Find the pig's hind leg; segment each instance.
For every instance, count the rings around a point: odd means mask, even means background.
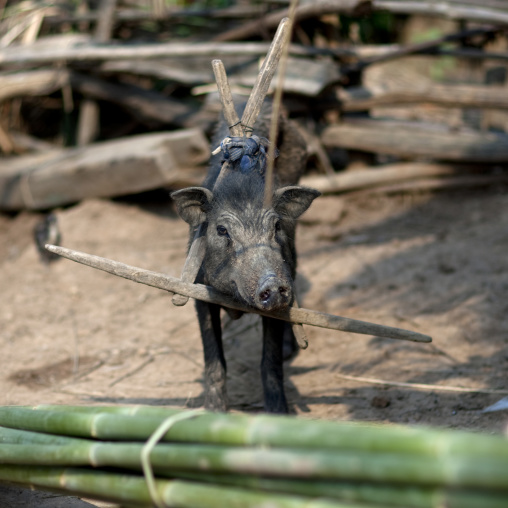
[[[263,317],[263,349],[261,365],[261,372],[264,395],[264,401],[265,411],[272,413],[288,413],[287,403],[284,391],[283,374],[283,347],[285,327],[285,322],[273,318]]]
[[[204,405],[206,409],[217,411],[226,411],[228,403],[227,401],[226,378],[226,363],[224,355],[222,340],[222,334],[220,314],[220,306],[196,300],[196,306],[201,332],[203,346],[205,367],[205,400]]]

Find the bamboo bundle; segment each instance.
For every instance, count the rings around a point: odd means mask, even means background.
[[[284,508],[311,507],[361,507],[404,506],[408,508],[459,507],[498,508],[508,506],[508,441],[502,437],[458,431],[347,422],[313,421],[281,416],[213,413],[149,407],[100,407],[43,405],[35,407],[0,407],[0,480],[108,500],[132,506],[225,507],[271,506]],[[145,440],[161,435],[161,442],[148,449]],[[150,468],[143,464],[143,456],[149,457]]]

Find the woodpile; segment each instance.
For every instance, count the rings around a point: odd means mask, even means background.
[[[148,3],[137,0],[105,0],[79,3],[28,1],[7,3],[0,21],[0,210],[49,209],[91,197],[123,196],[159,188],[178,188],[201,181],[209,154],[208,138],[220,108],[211,60],[222,59],[234,94],[249,95],[278,23],[288,12],[290,2],[229,2],[227,7],[204,7],[199,3],[181,2],[178,7],[155,1]],[[283,85],[286,114],[298,120],[309,147],[309,173],[303,183],[329,193],[354,192],[404,192],[465,186],[500,185],[508,179],[503,169],[508,161],[507,39],[508,5],[500,0],[486,0],[480,6],[469,0],[428,1],[380,0],[319,0],[298,5]]]

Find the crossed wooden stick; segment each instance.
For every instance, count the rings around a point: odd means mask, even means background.
[[[352,319],[301,308],[295,302],[291,308],[281,311],[264,312],[244,305],[211,287],[200,284],[193,284],[204,258],[206,247],[204,237],[199,227],[188,253],[180,279],[128,265],[112,260],[53,245],[46,245],[47,250],[69,259],[112,274],[173,293],[173,304],[178,305],[185,305],[190,297],[245,312],[251,312],[291,322],[298,345],[303,349],[308,345],[302,324],[310,325],[343,331],[418,342],[431,342],[431,337],[415,332]],[[223,108],[224,116],[229,127],[230,135],[236,137],[251,135],[253,126],[258,116],[283,50],[284,44],[288,42],[291,25],[289,18],[284,18],[280,23],[247,103],[241,121],[237,116],[223,63],[219,60],[214,60],[212,64]],[[230,162],[225,161],[217,180],[224,178],[231,169]]]
[[[237,116],[225,68],[221,60],[214,60],[212,64],[225,119],[229,128],[230,135],[236,137],[249,137],[252,133],[252,129],[260,112],[265,98],[283,52],[284,45],[288,43],[291,30],[291,22],[289,18],[284,18],[279,24],[277,31],[271,44],[246,105],[241,120]],[[185,282],[194,282],[205,255],[205,240],[200,227],[198,228],[190,248],[180,279]],[[305,332],[301,323],[293,323],[292,328],[297,342],[300,348],[305,349],[308,345]],[[226,161],[223,164],[215,185],[231,171],[232,162]],[[189,301],[187,297],[177,294],[172,299],[174,305],[184,305]],[[292,306],[299,307],[296,298]],[[213,151],[214,155],[220,151],[220,147]],[[271,138],[270,143],[276,143]]]
[[[230,135],[235,137],[250,136],[255,122],[259,114],[272,79],[275,73],[284,45],[288,40],[290,29],[290,18],[284,18],[280,23],[257,78],[244,110],[241,120],[239,119],[235,109],[232,95],[224,66],[222,60],[213,60],[212,64],[225,119],[229,128]],[[180,279],[185,282],[194,282],[205,255],[205,240],[199,228],[191,245]],[[224,161],[217,182],[224,178],[231,169],[230,161]],[[172,301],[176,305],[185,305],[189,299],[175,294]],[[220,147],[212,153],[214,154],[220,152]]]

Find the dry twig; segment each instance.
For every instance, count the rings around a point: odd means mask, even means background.
[[[364,377],[352,376],[340,373],[333,373],[338,377],[342,379],[363,383],[377,384],[387,386],[393,386],[420,390],[439,391],[446,391],[470,393],[501,394],[505,395],[508,394],[508,390],[486,389],[479,389],[462,387],[415,383],[402,382],[382,380],[382,379]]]

